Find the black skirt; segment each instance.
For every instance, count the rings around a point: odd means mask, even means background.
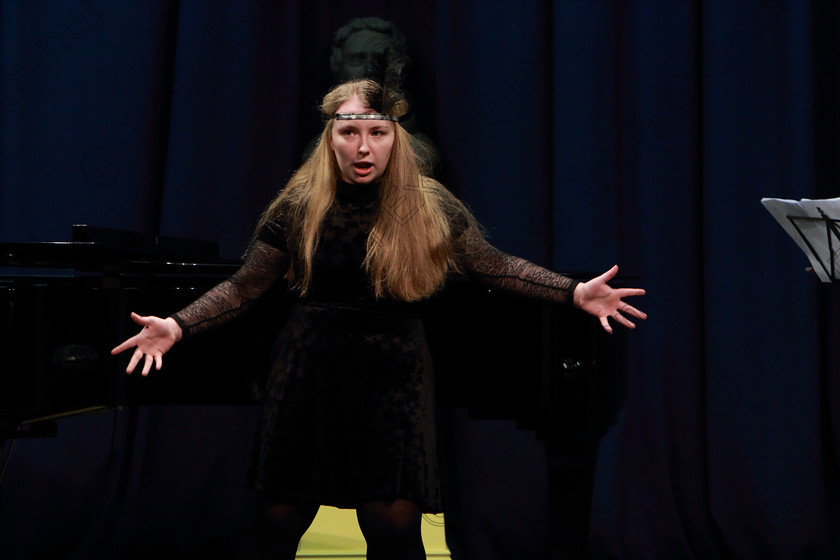
[[[274,502],[297,505],[320,504],[352,509],[366,502],[401,498],[413,501],[426,513],[441,512],[436,444],[433,369],[420,316],[382,308],[367,308],[349,305],[300,302],[294,306],[278,339],[255,440],[250,477],[253,485]]]

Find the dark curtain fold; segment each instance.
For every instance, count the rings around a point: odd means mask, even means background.
[[[439,178],[469,204],[498,247],[557,270],[599,273],[618,262],[624,282],[649,290],[638,303],[651,317],[634,332],[618,332],[608,339],[610,394],[603,407],[588,540],[592,558],[833,558],[840,554],[840,363],[837,289],[802,271],[808,261],[759,203],[762,196],[798,199],[835,197],[840,179],[839,40],[840,9],[833,3],[774,0],[572,1],[484,2],[364,0],[356,3],[193,0],[146,2],[0,0],[0,241],[67,241],[74,222],[215,241],[226,258],[242,254],[261,210],[290,175],[320,125],[315,106],[331,82],[327,62],[332,33],[353,16],[376,15],[389,19],[405,34],[412,58],[408,86],[421,130],[432,138],[440,152]],[[5,558],[127,558],[131,549],[155,553],[158,544],[186,558],[210,547],[233,551],[245,534],[251,503],[243,484],[253,411],[249,408],[175,408],[139,409],[60,422],[58,439],[16,442],[0,492],[0,554]],[[450,466],[452,558],[540,558],[549,548],[553,529],[545,516],[545,454],[533,435],[508,423],[478,421],[457,410],[448,413],[447,440],[462,451]]]

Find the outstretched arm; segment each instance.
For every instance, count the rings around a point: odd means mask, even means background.
[[[474,280],[486,286],[503,292],[556,303],[572,303],[572,294],[579,282],[539,266],[524,259],[505,253],[488,243],[481,232],[475,227],[468,227],[461,237],[462,253],[460,261],[465,273]]]
[[[194,335],[239,316],[250,308],[271,286],[276,280],[284,275],[289,265],[289,258],[286,253],[258,239],[251,246],[243,266],[230,278],[220,283],[182,310],[165,319],[151,316],[143,317],[132,312],[132,319],[144,327],[141,331],[113,349],[111,354],[117,354],[131,348],[137,347],[127,367],[127,373],[131,373],[140,361],[144,360],[143,376],[148,374],[153,363],[158,371],[162,366],[162,356],[181,338]]]
[[[515,256],[504,253],[488,243],[476,227],[468,227],[461,238],[463,250],[461,261],[467,275],[486,286],[508,293],[522,295],[543,301],[572,304],[598,318],[605,331],[611,333],[610,317],[629,328],[636,326],[624,315],[629,315],[641,319],[647,318],[644,313],[621,300],[625,297],[645,294],[643,289],[613,289],[606,283],[617,273],[617,266],[586,283],[582,283]]]

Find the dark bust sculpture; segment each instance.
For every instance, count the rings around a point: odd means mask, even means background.
[[[398,83],[388,85],[402,87],[403,72],[409,61],[403,36],[392,23],[377,17],[354,18],[336,31],[332,43],[332,53],[330,57],[330,67],[335,84],[349,80],[369,78],[381,81],[386,65],[390,64]]]

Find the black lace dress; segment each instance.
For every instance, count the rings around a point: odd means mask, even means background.
[[[433,372],[418,305],[375,298],[362,264],[365,255],[366,239],[378,211],[378,186],[341,183],[322,227],[321,240],[314,257],[312,282],[308,294],[294,305],[278,338],[253,450],[251,477],[252,485],[279,503],[331,505],[348,509],[369,501],[402,498],[415,502],[424,512],[442,512],[436,449]],[[290,260],[282,224],[275,223],[259,232],[240,271],[173,316],[188,337],[245,312],[287,270]],[[560,303],[570,303],[575,281],[494,249],[475,228],[461,228],[457,235],[465,271],[477,280],[494,288]]]

